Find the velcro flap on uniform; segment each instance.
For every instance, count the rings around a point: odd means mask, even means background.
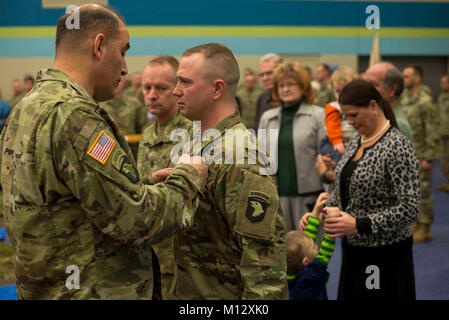
[[[266,176],[261,176],[255,173],[251,173],[244,171],[244,179],[239,199],[239,207],[237,213],[235,231],[238,233],[248,237],[265,240],[272,240],[274,232],[276,220],[276,216],[279,204],[276,187]]]
[[[80,156],[81,160],[84,158],[89,147],[89,143],[93,134],[96,132],[98,125],[99,124],[93,121],[88,121],[83,127],[80,132],[78,136],[76,138],[74,144],[75,148],[79,150],[80,152]]]

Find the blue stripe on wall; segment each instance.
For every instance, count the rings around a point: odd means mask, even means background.
[[[182,0],[153,1],[143,0],[109,0],[110,5],[120,12],[128,25],[250,25],[313,26],[364,26],[367,15],[364,10],[368,5],[375,4],[380,8],[381,26],[426,27],[449,28],[449,3],[400,2],[336,1],[296,1],[274,0],[233,0],[221,1],[199,0],[188,1]],[[0,26],[54,26],[65,10],[61,9],[41,9],[41,0],[0,0]]]
[[[225,44],[237,55],[259,55],[269,52],[275,51],[281,54],[345,54],[370,55],[373,38],[367,37],[246,37],[131,37],[131,48],[127,55],[134,56],[154,55],[159,54],[182,55],[185,49],[200,44],[210,42],[219,42]],[[382,55],[449,55],[449,40],[442,38],[382,38],[380,44]],[[54,57],[54,38],[0,38],[0,57]]]

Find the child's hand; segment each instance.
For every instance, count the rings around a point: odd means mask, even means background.
[[[338,152],[343,155],[345,151],[345,148],[343,143],[339,143],[334,146],[334,150]]]
[[[322,209],[324,208],[325,204],[329,197],[329,193],[323,192],[325,193],[321,193],[316,201],[312,214],[314,217],[319,218],[319,216],[321,212]]]
[[[308,212],[309,213],[305,213],[302,217],[299,222],[300,228],[303,232],[305,230],[307,225],[308,225],[308,219],[310,215],[311,217],[312,213]]]

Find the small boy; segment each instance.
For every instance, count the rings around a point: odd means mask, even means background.
[[[325,232],[319,251],[315,242],[316,236],[320,223],[319,215],[329,197],[329,193],[321,193],[316,202],[312,214],[308,219],[308,223],[304,232],[300,230],[289,231],[285,236],[285,240],[287,249],[287,275],[290,300],[328,300],[326,286],[329,275],[327,271],[327,267],[335,246],[335,240],[328,237]]]

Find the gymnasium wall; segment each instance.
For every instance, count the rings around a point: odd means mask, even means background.
[[[380,46],[382,55],[395,56],[449,56],[449,1],[361,1],[229,0],[225,1],[195,0],[188,1],[174,0],[169,1],[129,0],[102,0],[120,12],[126,22],[131,38],[131,49],[127,52],[129,72],[141,71],[146,62],[155,54],[168,54],[180,56],[186,48],[206,42],[220,42],[230,47],[237,57],[242,70],[246,67],[257,69],[260,56],[268,52],[276,52],[291,60],[297,60],[312,67],[323,61],[335,64],[346,64],[358,69],[358,57],[369,55],[376,30],[366,29],[365,23],[370,14],[364,11],[370,5],[377,5],[380,11]],[[24,73],[35,74],[39,69],[51,66],[54,55],[55,26],[58,18],[64,13],[66,4],[77,4],[83,1],[31,0],[1,0],[0,5],[0,87],[7,98],[11,92],[11,79],[22,78]]]

